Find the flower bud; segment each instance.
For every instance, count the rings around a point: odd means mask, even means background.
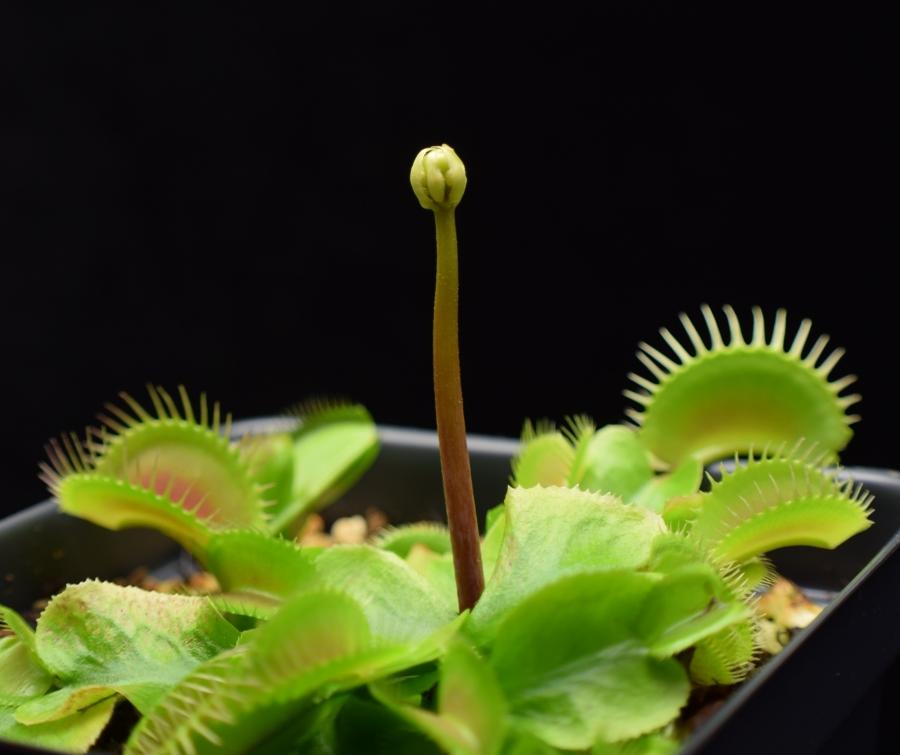
[[[416,156],[410,174],[411,185],[422,207],[433,210],[454,208],[460,201],[464,192],[467,180],[463,163],[451,147],[446,144],[423,149]]]

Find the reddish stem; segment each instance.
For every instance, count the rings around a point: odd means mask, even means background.
[[[437,247],[437,267],[434,308],[433,349],[433,368],[436,416],[446,508],[447,512],[460,611],[472,608],[485,588],[476,512],[466,436],[459,362],[458,329],[458,259],[454,209],[437,208],[435,212]]]

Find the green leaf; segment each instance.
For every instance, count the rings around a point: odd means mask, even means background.
[[[52,678],[35,660],[33,655],[26,645],[16,636],[0,637],[0,706],[16,706],[30,699],[40,696],[49,689],[52,683]]]
[[[246,678],[244,661],[249,645],[240,645],[233,650],[224,652],[197,667],[173,687],[133,728],[124,749],[125,755],[146,755],[166,753],[170,755],[195,754],[237,751],[226,747],[226,742],[216,730],[240,722],[236,715],[249,695],[259,695],[259,682]],[[240,728],[242,734],[254,724],[254,734],[271,722],[259,716]],[[226,740],[229,747],[235,738]]]
[[[685,533],[667,531],[657,536],[653,541],[651,556],[647,565],[647,570],[669,574],[684,566],[707,563],[709,553],[697,541],[688,537]]]
[[[208,540],[212,532],[210,521],[201,519],[177,503],[144,488],[110,477],[102,477],[96,474],[76,474],[62,479],[54,489],[60,507],[65,513],[85,519],[108,529],[117,530],[134,527],[147,527],[155,529],[174,539],[196,556],[203,558]]]
[[[505,512],[505,506],[501,503],[489,509],[485,515],[485,531],[486,535],[490,533],[496,523]]]
[[[789,456],[768,456],[758,460],[751,460],[724,475],[703,498],[702,506],[691,527],[690,534],[708,546],[716,556],[724,560],[740,562],[777,548],[795,545],[809,545],[832,549],[855,534],[871,526],[869,507],[872,499],[861,487],[854,487],[853,480],[837,478],[837,472],[821,470],[817,463]]]
[[[757,659],[758,650],[753,622],[748,621],[733,625],[698,643],[692,655],[689,669],[692,680],[698,685],[730,685],[742,681],[752,669]]]
[[[51,686],[52,676],[44,666],[36,650],[34,632],[24,618],[13,609],[0,604],[0,628],[13,632],[12,636],[0,637],[0,705],[13,706],[44,693]]]
[[[586,440],[583,451],[579,455],[578,465],[572,468],[567,481],[569,485],[577,485],[588,490],[615,495],[630,503],[645,484],[652,479],[653,473],[648,452],[640,442],[636,433],[627,427],[619,425],[609,425],[596,432]]]
[[[378,662],[366,616],[354,600],[343,594],[314,592],[290,600],[273,619],[253,633],[251,640],[236,651],[213,658],[184,679],[141,721],[132,733],[125,751],[137,753],[178,752],[246,752],[268,739],[305,706],[304,699],[325,684],[354,686],[367,681],[366,670]]]
[[[268,623],[253,631],[247,643],[202,665],[179,683],[133,731],[126,753],[232,753],[255,752],[298,716],[305,715],[310,705],[382,677],[429,662],[441,654],[457,630],[459,619],[418,643],[400,645],[383,643],[371,632],[364,609],[349,595],[332,591],[304,593],[291,599]]]
[[[322,551],[314,563],[319,584],[348,594],[356,599],[363,607],[374,636],[388,642],[398,643],[421,640],[456,618],[456,606],[437,591],[419,574],[395,554],[364,545],[352,546],[333,546]]]
[[[506,523],[507,519],[505,506],[501,505],[495,509],[496,513],[482,541],[481,549],[483,569],[486,583],[490,580],[493,574],[500,556],[506,534]]]
[[[200,519],[210,521],[213,527],[245,527],[260,526],[264,523],[262,501],[244,460],[228,439],[210,429],[184,420],[166,419],[134,425],[109,443],[96,463],[95,472],[98,476],[115,478],[155,493],[196,513]]]
[[[186,391],[179,386],[181,408],[164,389],[148,385],[155,416],[127,394],[120,394],[125,406],[106,404],[107,414],[98,415],[104,427],[90,430],[84,442],[74,435],[64,436],[48,446],[49,464],[42,465],[43,477],[57,497],[63,498],[61,489],[71,477],[94,477],[104,480],[115,480],[188,511],[214,528],[261,526],[264,522],[261,500],[244,458],[230,441],[230,416],[221,427],[219,405],[214,404],[211,420],[205,395],[200,396],[198,421]],[[81,500],[87,512],[102,517],[96,506]],[[72,513],[80,515],[76,506]]]
[[[251,435],[242,437],[240,441],[241,448],[246,454],[251,477],[260,489],[266,502],[277,510],[286,506],[290,501],[293,479],[294,458],[293,441],[288,433],[274,433],[266,435]]]
[[[5,629],[11,631],[16,638],[33,654],[36,662],[39,662],[35,648],[34,632],[24,618],[13,609],[0,604],[0,630]]]
[[[699,569],[701,573],[713,575],[713,594],[718,600],[752,602],[754,586],[748,583],[742,568],[736,564],[719,560],[705,548],[704,544],[684,532],[667,532],[658,536],[653,543],[652,555],[647,567],[648,571],[659,572],[666,575],[675,576],[684,573],[690,573],[690,569]]]
[[[501,689],[492,669],[479,655],[461,640],[452,645],[442,662],[440,685],[438,689],[438,712],[443,717],[463,723],[472,734],[477,746],[474,751],[482,755],[489,755],[498,751],[503,740],[506,726],[505,720],[507,707]]]
[[[697,492],[702,481],[703,471],[703,466],[699,460],[690,458],[680,464],[674,471],[654,477],[644,484],[634,497],[632,502],[643,506],[657,513],[662,514],[666,503],[672,499],[690,495]]]
[[[315,755],[398,755],[440,755],[441,749],[415,727],[394,714],[382,705],[352,697],[342,708],[335,721],[334,744],[333,749],[316,751]],[[314,755],[305,751],[303,755]]]
[[[502,755],[555,755],[565,752],[544,742],[529,732],[518,730],[511,732],[503,746]]]
[[[373,544],[380,548],[394,553],[404,559],[408,557],[413,547],[420,545],[437,554],[443,554],[451,552],[451,545],[449,531],[446,526],[433,522],[420,522],[396,527],[388,527],[378,535]]]
[[[841,450],[853,435],[850,426],[858,417],[846,415],[846,409],[860,399],[858,395],[840,396],[840,392],[854,381],[853,376],[830,382],[828,376],[844,350],[838,349],[819,363],[828,337],[821,337],[804,358],[803,353],[810,326],[809,320],[801,324],[791,347],[785,348],[786,318],[784,310],[777,311],[770,339],[766,337],[764,320],[760,308],[754,308],[752,336],[746,341],[733,308],[725,307],[731,337],[726,344],[711,308],[702,307],[709,333],[709,345],[704,343],[692,322],[682,314],[682,321],[694,349],[682,345],[666,330],[661,332],[672,350],[671,357],[642,342],[639,355],[651,376],[629,375],[642,390],[638,392],[626,391],[626,395],[640,405],[643,411],[628,410],[628,416],[640,426],[641,440],[656,457],[675,467],[690,456],[706,463],[757,449],[793,443],[800,437],[833,454]]]
[[[589,447],[597,429],[593,420],[588,415],[578,415],[568,418],[562,432],[572,447],[574,455],[567,478],[567,482],[575,478],[581,478],[587,465],[587,459]]]
[[[464,642],[453,643],[442,662],[436,713],[405,703],[394,692],[394,687],[388,682],[371,685],[372,694],[396,713],[425,733],[447,752],[456,755],[493,755],[499,752],[506,730],[506,702],[491,668]]]
[[[717,611],[706,617],[708,621],[713,622],[717,614],[721,618],[726,605],[730,605],[732,611],[744,610],[745,617],[696,642],[691,658],[690,668],[691,678],[698,684],[733,684],[745,678],[755,663],[757,651],[755,640],[756,630],[756,615],[752,607],[755,600],[754,585],[747,582],[743,569],[734,564],[717,562],[698,541],[682,533],[667,533],[656,538],[648,569],[674,576],[699,568],[706,569],[712,567],[715,572],[714,591]],[[702,603],[701,595],[696,601]]]
[[[116,696],[115,692],[107,686],[65,687],[34,699],[20,706],[16,711],[16,720],[26,725],[33,725],[46,723],[62,719],[88,708],[105,699]]]
[[[412,569],[423,577],[430,587],[440,598],[442,603],[449,609],[457,605],[457,590],[452,553],[437,554],[425,548],[415,547],[410,553],[406,561]]]
[[[668,527],[674,531],[686,531],[690,528],[702,509],[706,493],[697,492],[692,494],[670,498],[663,507],[662,515]]]
[[[283,755],[287,751],[297,755],[336,755],[335,720],[351,697],[348,693],[336,696],[307,708],[294,718],[289,725],[281,729],[280,735],[266,740],[254,749],[254,755]]]
[[[662,734],[654,733],[639,738],[617,743],[610,743],[600,742],[596,743],[591,751],[591,755],[673,755],[681,749],[681,744],[673,738]]]
[[[313,592],[298,597],[287,603],[275,617],[256,632],[248,648],[245,667],[249,676],[259,684],[266,702],[288,701],[304,697],[327,683],[336,687],[355,687],[365,682],[373,664],[377,666],[385,656],[383,650],[376,647],[364,610],[353,598],[339,592]]]
[[[237,644],[239,633],[203,598],[160,594],[96,581],[88,581],[69,587],[50,601],[39,620],[36,635],[36,649],[47,668],[65,685],[71,688],[104,686],[125,696],[141,711],[147,711],[160,696],[198,664]]]
[[[590,748],[597,739],[613,742],[633,738],[657,729],[674,719],[687,700],[690,687],[684,670],[676,660],[653,658],[636,629],[646,600],[658,579],[652,575],[622,571],[575,575],[563,578],[534,594],[509,614],[498,631],[491,660],[517,725],[556,747],[572,749]]]
[[[209,538],[204,565],[216,576],[223,590],[231,592],[253,592],[283,598],[296,594],[301,590],[313,586],[315,578],[314,555],[309,551],[301,548],[294,542],[279,537],[251,531],[217,532]]]
[[[741,562],[738,567],[742,577],[745,581],[748,589],[761,591],[772,583],[777,576],[772,562],[766,556],[752,557]]]
[[[294,534],[308,514],[323,507],[338,497],[357,480],[376,458],[379,448],[377,429],[368,412],[360,405],[324,405],[301,410],[302,422],[293,437],[293,477],[290,501],[285,507],[273,507],[271,530]]]
[[[68,753],[86,753],[97,740],[111,718],[116,701],[113,696],[83,711],[54,722],[32,726],[26,726],[16,721],[13,709],[0,707],[0,740],[6,740]]]
[[[684,650],[732,625],[748,618],[751,613],[749,608],[738,600],[724,600],[722,580],[712,567],[705,564],[697,564],[682,567],[664,577],[652,587],[642,608],[637,625],[643,640],[648,644],[651,654],[659,658],[669,657]]]
[[[224,615],[237,616],[254,619],[270,619],[281,609],[282,599],[259,593],[237,591],[208,596],[210,603]]]
[[[660,517],[642,508],[622,504],[618,499],[576,489],[535,487],[530,489],[510,488],[507,494],[505,535],[495,570],[472,614],[467,630],[481,643],[489,642],[504,615],[527,596],[563,575],[581,572],[616,569],[636,569],[645,565],[649,558],[654,537],[665,529]]]
[[[574,450],[565,436],[550,425],[540,424],[536,427],[527,421],[522,434],[522,447],[512,464],[512,486],[523,487],[564,485],[574,459]]]

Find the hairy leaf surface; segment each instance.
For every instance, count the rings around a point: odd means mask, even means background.
[[[473,612],[468,628],[479,642],[489,641],[503,616],[529,595],[560,576],[578,572],[641,567],[648,561],[654,537],[665,529],[662,520],[656,515],[642,508],[622,504],[618,499],[576,489],[535,487],[526,489],[510,488],[507,494],[505,534],[494,572]]]
[[[322,585],[344,592],[356,599],[363,608],[374,636],[389,642],[404,642],[421,640],[455,619],[456,615],[455,605],[437,591],[419,574],[395,554],[369,546],[348,546],[331,547],[321,552],[315,561],[316,575]]]
[[[147,711],[164,692],[199,664],[236,644],[240,633],[204,598],[160,594],[96,581],[88,581],[69,587],[51,601],[39,619],[36,635],[37,651],[48,669],[65,685],[71,688],[104,686],[125,696],[140,710]]]
[[[271,596],[285,598],[314,585],[315,571],[313,563],[315,556],[310,550],[301,548],[294,542],[260,532],[247,531],[218,532],[210,537],[205,562],[208,569],[214,574],[225,591],[241,591],[262,593]]]

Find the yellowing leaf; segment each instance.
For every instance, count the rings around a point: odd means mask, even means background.
[[[142,711],[147,711],[163,693],[199,664],[236,644],[240,633],[204,598],[161,594],[89,580],[69,587],[51,601],[39,619],[36,635],[36,648],[45,665],[63,684],[73,688],[104,686],[125,696]]]

